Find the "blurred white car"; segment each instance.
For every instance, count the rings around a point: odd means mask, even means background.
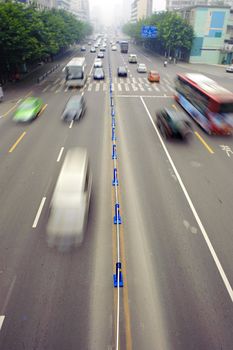
[[[102,68],[102,60],[98,58],[96,58],[94,62],[94,68]]]
[[[226,72],[233,72],[233,65],[231,65],[226,68]]]
[[[136,54],[130,54],[128,58],[128,62],[131,63],[137,63],[137,58]]]
[[[73,245],[76,246],[81,244],[83,240],[87,222],[89,209],[91,191],[92,179],[90,171],[88,157],[86,148],[70,148],[67,153],[59,175],[56,184],[51,200],[49,217],[47,225],[47,241],[49,247],[57,247],[62,251],[68,251]]]
[[[146,73],[147,71],[146,65],[143,63],[139,63],[137,69],[138,72],[141,73]]]
[[[117,51],[117,48],[114,44],[111,48],[112,51]]]

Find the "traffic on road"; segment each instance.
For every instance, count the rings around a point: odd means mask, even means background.
[[[0,105],[1,153],[0,184],[2,207],[0,212],[1,234],[0,349],[115,349],[118,342],[121,349],[172,349],[177,350],[216,349],[231,350],[233,342],[233,270],[232,207],[233,189],[231,176],[233,167],[233,90],[231,70],[203,65],[186,64],[181,62],[164,64],[164,58],[112,33],[105,33],[75,46],[68,57],[60,58],[60,68],[38,83],[37,76],[47,68],[41,66],[31,79],[4,93],[4,98]]]

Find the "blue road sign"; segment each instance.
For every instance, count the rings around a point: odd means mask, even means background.
[[[157,28],[158,27],[152,26],[142,26],[141,32],[141,36],[144,38],[156,38],[158,33]]]

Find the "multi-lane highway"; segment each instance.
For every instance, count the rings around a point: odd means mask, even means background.
[[[129,64],[126,55],[108,49],[103,60],[106,77],[104,82],[95,82],[92,77],[95,54],[89,52],[89,47],[85,53],[89,78],[83,91],[87,106],[86,114],[78,123],[64,124],[61,120],[62,111],[69,97],[78,91],[66,89],[62,68],[70,58],[66,57],[61,62],[60,68],[38,85],[33,77],[12,90],[0,106],[0,158],[0,193],[1,199],[0,222],[0,349],[6,350],[115,349],[118,343],[120,349],[198,350],[211,349],[231,350],[233,346],[233,268],[233,236],[232,201],[233,137],[208,136],[193,122],[194,135],[188,143],[162,140],[154,122],[156,110],[165,106],[180,110],[173,97],[174,79],[177,72],[202,72],[233,91],[232,84],[233,76],[224,72],[222,67],[179,64],[163,67],[162,59],[131,45],[130,52],[137,54],[139,61],[159,70],[161,77],[161,84],[149,84],[146,75],[137,73],[135,65]],[[45,233],[51,195],[66,151],[72,146],[85,146],[88,151],[93,178],[93,183],[88,227],[82,246],[68,254],[47,248]],[[124,285],[120,290],[119,319],[118,323],[118,295],[112,281],[117,256],[116,227],[113,223],[114,205],[112,142],[109,68],[111,72],[116,124],[117,165],[119,185],[118,190],[122,222],[120,226],[120,248]],[[44,100],[44,110],[34,122],[24,125],[15,124],[12,120],[12,113],[18,100],[29,94],[39,96]],[[127,78],[117,78],[117,67],[121,65],[127,65],[129,73]]]

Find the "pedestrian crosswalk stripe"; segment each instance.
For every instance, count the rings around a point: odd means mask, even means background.
[[[164,92],[168,92],[167,91],[166,87],[162,85],[161,88]]]
[[[175,91],[173,88],[168,85],[169,86],[167,86],[170,91],[173,92]]]
[[[131,84],[134,91],[137,91],[139,89],[133,84]]]
[[[125,90],[128,91],[130,90],[128,85],[126,83],[125,85]]]
[[[159,89],[156,84],[152,84],[153,89],[157,91],[159,91]]]
[[[139,88],[141,91],[145,91],[141,84],[138,84]]]
[[[122,91],[121,85],[122,84],[118,83],[118,91]]]
[[[100,84],[98,83],[97,82],[95,91],[98,92],[100,88]]]
[[[91,91],[92,87],[92,83],[90,83],[87,90],[90,91]]]
[[[106,91],[107,87],[107,84],[105,82],[103,85],[103,91]]]

